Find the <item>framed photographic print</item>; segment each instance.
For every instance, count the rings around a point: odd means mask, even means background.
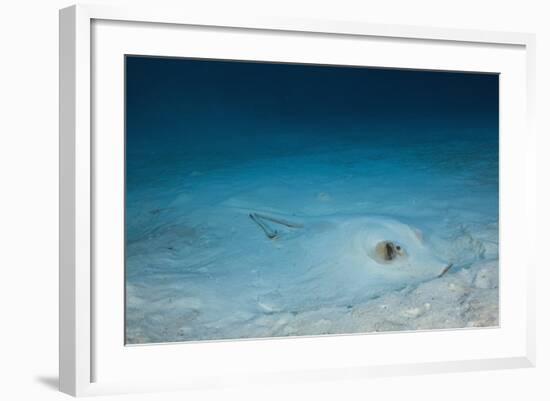
[[[531,129],[534,41],[533,35],[380,25],[352,22],[261,19],[236,21],[214,16],[194,16],[139,9],[113,9],[100,6],[76,6],[60,11],[60,203],[60,390],[75,395],[227,386],[247,382],[276,382],[530,366],[534,364],[533,228],[534,224],[534,133]]]

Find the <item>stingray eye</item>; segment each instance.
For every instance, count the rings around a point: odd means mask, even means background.
[[[370,254],[377,262],[385,264],[393,263],[394,261],[407,257],[406,253],[401,245],[399,245],[392,241],[382,241],[377,243],[372,253]]]
[[[388,261],[394,260],[396,252],[394,243],[388,242],[385,245],[385,253],[386,251],[385,259]]]

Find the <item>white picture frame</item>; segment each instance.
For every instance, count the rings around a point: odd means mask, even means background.
[[[60,10],[60,367],[60,390],[74,396],[126,392],[215,387],[250,382],[280,382],[509,368],[535,366],[534,252],[535,212],[535,133],[532,127],[535,77],[534,72],[535,37],[531,34],[368,24],[364,22],[297,20],[290,18],[262,18],[235,20],[218,15],[187,15],[184,11],[141,8],[113,8],[106,6],[79,5]],[[123,320],[115,292],[120,289],[121,276],[97,275],[93,267],[106,256],[116,258],[116,252],[95,254],[94,242],[109,237],[98,232],[103,227],[97,203],[118,202],[116,197],[95,181],[95,176],[120,165],[119,144],[94,140],[94,129],[111,123],[117,133],[121,120],[100,114],[107,108],[120,115],[121,69],[109,79],[113,102],[97,102],[93,77],[113,60],[119,62],[130,36],[141,38],[139,48],[128,45],[142,54],[173,55],[175,43],[165,43],[161,49],[160,40],[168,35],[185,35],[186,26],[229,39],[234,35],[263,35],[261,40],[272,41],[274,53],[281,36],[294,39],[296,53],[310,38],[323,37],[327,41],[337,38],[342,41],[385,40],[385,45],[416,46],[426,58],[407,65],[401,60],[382,57],[383,50],[372,49],[381,66],[411,68],[477,70],[504,74],[506,89],[501,91],[501,125],[506,139],[501,146],[502,215],[501,244],[507,248],[502,257],[519,263],[520,276],[504,275],[501,305],[505,314],[499,328],[465,332],[451,331],[393,334],[335,336],[320,338],[275,339],[134,347],[129,352],[118,335]],[[417,347],[457,340],[455,354],[428,355],[421,360],[415,353],[392,356],[386,351],[402,344],[405,349]],[[181,349],[185,352],[187,366],[179,366],[186,376],[166,374],[181,357]],[[365,64],[343,46],[342,52],[333,56],[353,64]],[[115,302],[112,315],[106,316],[104,303],[98,301],[96,290],[110,303]],[[479,64],[458,64],[454,55],[462,52]],[[360,352],[338,352],[369,347],[380,349],[367,358]],[[216,362],[215,368],[200,366],[201,358]],[[220,59],[226,57],[213,43],[209,55],[218,50]],[[473,345],[467,351],[460,346],[461,341]],[[437,54],[446,60],[428,61]],[[494,57],[482,56],[494,49]],[[324,358],[315,358],[322,349]],[[455,46],[448,53],[444,46]],[[246,368],[252,363],[257,364],[254,369]],[[251,49],[250,60],[256,57]],[[311,56],[311,63],[320,61]],[[203,43],[209,47],[206,35]]]

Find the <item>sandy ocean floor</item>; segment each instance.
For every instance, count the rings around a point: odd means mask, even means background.
[[[212,146],[224,150],[223,157],[204,158],[196,148],[154,151],[146,146],[133,148],[135,155],[127,191],[126,343],[141,343],[374,332],[498,326],[498,156],[485,151],[475,137],[438,143],[429,139],[397,143],[393,140],[363,143],[354,135],[320,139],[315,143],[294,133],[287,137],[280,135],[267,147],[226,141]],[[373,234],[409,241],[410,233],[415,233],[408,275],[389,279],[367,273],[368,259],[361,245],[370,241]],[[303,223],[303,228],[292,228],[270,224],[280,235],[271,241],[249,216],[252,211]],[[451,262],[454,266],[439,279],[436,273]],[[425,269],[434,261],[440,263],[432,272]],[[416,258],[416,252],[422,252],[426,258]]]

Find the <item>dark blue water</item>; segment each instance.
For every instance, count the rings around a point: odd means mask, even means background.
[[[490,261],[498,268],[498,75],[299,65],[130,57],[126,60],[126,221],[127,339],[129,343],[336,333],[368,331],[376,313],[342,322],[337,308],[366,307],[374,298],[421,282],[399,280],[392,286],[385,280],[353,275],[355,267],[341,281],[345,291],[335,290],[328,281],[339,282],[338,272],[344,272],[340,250],[359,235],[352,222],[372,216],[401,224],[422,233],[423,246],[438,260],[454,264],[452,275]],[[270,241],[248,216],[249,212],[260,212],[307,222],[305,230],[283,232],[278,241]],[[307,231],[307,227],[320,227],[328,220],[337,222],[327,232]],[[387,236],[406,235],[401,226],[393,225]],[[498,288],[486,302],[491,314],[498,295]],[[433,314],[429,328],[448,327]],[[456,326],[469,324],[472,316],[451,323]],[[315,325],[322,320],[331,322],[330,328]],[[418,328],[410,321],[399,329]],[[299,292],[315,294],[308,297],[293,296]]]

